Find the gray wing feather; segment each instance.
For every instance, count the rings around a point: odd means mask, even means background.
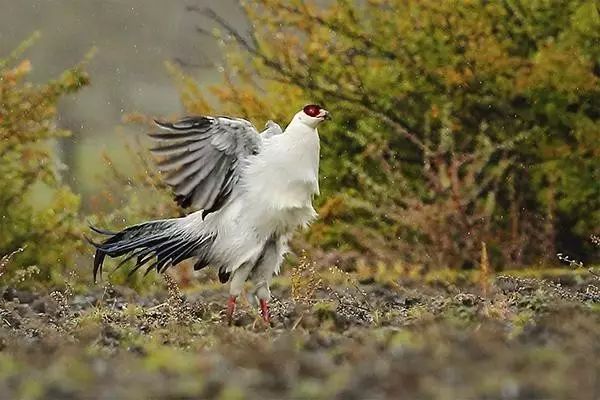
[[[160,171],[168,173],[165,182],[173,188],[176,202],[183,207],[192,207],[203,210],[207,213],[217,210],[227,201],[239,179],[243,162],[248,157],[259,152],[262,140],[255,127],[247,120],[224,117],[188,117],[173,123],[155,121],[164,132],[148,134],[151,138],[157,142],[158,146],[151,149],[152,153],[161,159],[156,164]]]
[[[189,153],[186,153],[166,159],[162,161],[157,163],[158,169],[164,172],[171,171],[179,169],[181,165],[187,164],[196,161],[200,156],[199,152],[193,152]]]

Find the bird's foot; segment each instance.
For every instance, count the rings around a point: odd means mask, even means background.
[[[233,321],[233,315],[235,311],[236,307],[236,303],[237,297],[232,295],[228,298],[226,316],[228,325],[231,325]]]
[[[260,299],[260,305],[262,318],[264,322],[268,325],[270,324],[270,317],[269,306],[267,300],[263,299]]]

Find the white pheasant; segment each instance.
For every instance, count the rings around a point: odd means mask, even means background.
[[[153,270],[164,272],[168,267],[190,258],[196,258],[195,270],[210,266],[218,268],[220,281],[224,283],[230,281],[230,295],[227,308],[227,318],[230,323],[245,280],[250,279],[256,284],[252,293],[259,299],[263,320],[269,321],[270,284],[273,277],[280,269],[290,236],[296,228],[307,225],[317,216],[312,204],[313,197],[319,194],[318,172],[319,166],[319,140],[317,126],[329,117],[329,112],[314,103],[306,106],[296,114],[284,132],[276,123],[270,121],[261,135],[252,124],[244,119],[224,117],[188,117],[174,123],[156,122],[163,132],[149,134],[160,146],[150,150],[161,159],[157,164],[160,171],[167,174],[165,182],[173,188],[176,201],[183,207],[193,207],[199,210],[184,217],[144,222],[116,233],[92,227],[93,232],[111,236],[101,243],[90,242],[96,247],[93,273],[95,278],[101,270],[105,256],[115,257],[126,256],[119,266],[134,258],[136,262],[131,274],[146,264],[146,273]]]

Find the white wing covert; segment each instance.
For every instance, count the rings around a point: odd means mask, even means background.
[[[278,135],[283,133],[282,129],[278,124],[271,120],[268,120],[265,126],[265,130],[261,132],[261,136],[263,139],[267,139],[272,137],[273,136]]]
[[[215,211],[222,207],[229,198],[239,180],[244,160],[260,151],[262,140],[255,127],[249,122],[243,119],[224,117],[187,117],[173,123],[155,121],[164,132],[149,134],[159,145],[151,150],[154,155],[160,157],[157,167],[163,173],[167,174],[165,182],[174,189],[175,199],[180,206],[203,209],[205,214]]]

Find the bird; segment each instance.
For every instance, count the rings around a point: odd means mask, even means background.
[[[112,258],[124,257],[115,268],[120,268],[131,260],[136,260],[129,276],[145,266],[145,274],[154,271],[161,273],[187,259],[195,259],[194,271],[210,266],[217,269],[220,283],[229,283],[229,295],[226,307],[226,320],[231,324],[237,300],[247,279],[255,285],[249,294],[260,306],[260,313],[265,323],[270,324],[269,301],[271,297],[270,285],[274,276],[279,273],[292,234],[298,229],[306,227],[318,216],[313,206],[313,199],[319,195],[319,175],[320,141],[317,127],[324,121],[330,119],[330,113],[318,104],[308,104],[295,114],[284,131],[276,122],[268,121],[260,134],[254,125],[245,119],[223,116],[197,116],[185,117],[174,122],[155,121],[159,131],[147,134],[157,145],[149,150],[157,160],[156,165],[165,183],[172,188],[174,199],[181,207],[193,209],[190,213],[181,217],[143,222],[115,232],[89,225],[94,234],[106,235],[100,243],[86,237],[95,248],[93,267],[94,282],[101,274],[106,255]]]

